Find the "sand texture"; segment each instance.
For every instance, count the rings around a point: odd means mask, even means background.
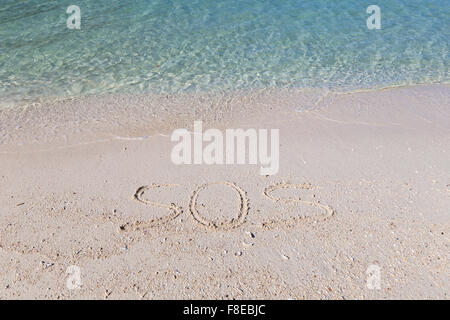
[[[426,85],[346,94],[314,90],[304,91],[286,90],[201,96],[153,97],[92,97],[81,100],[62,101],[0,110],[0,298],[109,299],[378,299],[402,298],[448,299],[450,294],[450,92],[448,85]],[[280,130],[280,171],[272,176],[259,175],[259,165],[174,165],[170,158],[170,134],[174,128],[192,128],[193,120],[204,120],[205,128],[275,128]],[[379,266],[381,281],[379,289],[368,289],[366,271],[371,266]],[[81,283],[75,290],[66,286],[72,265],[81,271]]]

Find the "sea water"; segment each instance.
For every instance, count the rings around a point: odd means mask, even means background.
[[[449,81],[450,2],[446,0],[339,0],[91,0],[0,0],[0,97],[2,101],[112,93],[170,93],[288,87],[300,88],[307,87],[345,90],[420,83],[440,83]],[[369,29],[366,21],[372,15],[366,11],[371,4],[380,7],[381,29]],[[71,15],[65,11],[73,4],[80,8],[80,29],[71,29],[66,22]]]

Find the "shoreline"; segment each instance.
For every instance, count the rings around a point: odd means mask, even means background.
[[[450,85],[450,81],[443,81],[439,82],[423,82],[399,84],[382,84],[359,88],[355,88],[346,90],[338,90],[338,87],[333,88],[319,87],[263,87],[243,89],[237,89],[233,90],[229,89],[223,90],[219,89],[203,90],[192,92],[187,92],[172,93],[168,92],[152,93],[135,92],[113,93],[88,94],[76,96],[50,96],[29,98],[18,101],[10,101],[0,107],[0,110],[10,110],[16,108],[21,108],[46,104],[63,103],[69,101],[80,101],[95,98],[122,97],[139,96],[137,97],[154,96],[183,96],[202,95],[211,96],[223,94],[228,95],[249,95],[253,92],[259,92],[266,91],[271,92],[279,90],[284,91],[316,91],[331,92],[335,94],[352,94],[366,92],[370,92],[402,88],[411,88],[423,86],[441,86]]]
[[[173,95],[149,95],[117,94],[71,98],[0,109],[0,147],[24,144],[32,149],[34,145],[65,144],[73,138],[75,144],[89,142],[91,136],[100,137],[99,141],[118,138],[142,138],[159,134],[166,134],[175,129],[191,125],[196,120],[202,120],[212,125],[230,124],[237,122],[244,116],[256,117],[260,114],[277,113],[288,113],[294,110],[299,113],[319,110],[332,100],[345,95],[356,96],[366,94],[372,95],[389,91],[394,93],[409,90],[414,93],[425,88],[440,90],[450,87],[448,83],[440,84],[422,84],[402,86],[392,86],[345,92],[338,92],[326,89],[309,88],[293,89],[288,88],[247,91],[215,92],[196,94],[185,93]]]

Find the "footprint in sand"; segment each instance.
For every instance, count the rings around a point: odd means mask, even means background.
[[[309,222],[321,220],[322,221],[326,220],[335,215],[334,211],[331,207],[324,205],[317,201],[312,201],[302,200],[301,198],[277,197],[273,196],[273,193],[278,190],[313,190],[315,187],[308,183],[300,184],[294,184],[281,182],[265,188],[263,193],[265,197],[275,203],[281,204],[285,204],[297,207],[301,205],[305,205],[310,207],[314,207],[318,209],[318,213],[311,215],[299,215],[277,220],[269,220],[262,223],[262,228],[268,229],[279,226],[286,226],[288,227],[293,226],[299,223]]]

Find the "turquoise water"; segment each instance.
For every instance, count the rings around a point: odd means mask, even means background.
[[[247,89],[270,87],[318,87],[351,89],[400,84],[447,82],[449,78],[450,8],[448,0],[390,0],[376,1],[346,0],[144,0],[60,0],[56,1],[34,0],[0,0],[0,97],[3,101],[29,99],[46,96],[64,96],[119,92],[143,92],[172,93],[211,90]],[[66,27],[66,8],[74,3],[81,8],[81,30],[71,30]],[[376,3],[381,9],[382,30],[368,30],[366,7]]]

